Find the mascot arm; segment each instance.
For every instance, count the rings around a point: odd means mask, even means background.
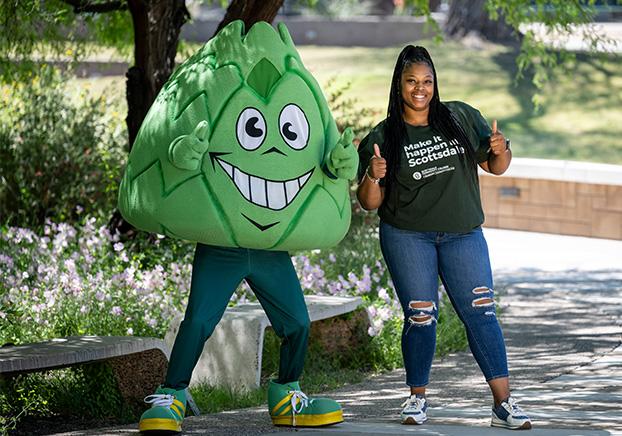
[[[170,162],[176,167],[183,170],[196,170],[199,166],[203,156],[207,150],[209,143],[207,138],[208,130],[208,123],[205,121],[200,121],[197,125],[192,133],[188,135],[182,135],[174,139],[169,146],[168,154]]]
[[[334,178],[349,180],[353,180],[356,176],[358,168],[358,154],[356,149],[352,142],[354,138],[352,130],[348,126],[342,133],[326,156],[324,167],[328,175]]]

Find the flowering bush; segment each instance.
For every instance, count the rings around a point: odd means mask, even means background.
[[[77,227],[64,223],[57,224],[48,222],[40,235],[28,229],[11,227],[0,230],[0,343],[21,343],[71,335],[130,335],[163,337],[173,316],[184,309],[190,285],[193,244],[166,238],[140,236],[133,240],[124,242],[108,232],[106,226],[97,226],[95,218],[87,218]],[[381,257],[377,236],[377,218],[366,217],[359,225],[353,226],[344,241],[333,250],[316,250],[294,254],[292,258],[304,292],[309,294],[362,297],[370,320],[369,334],[383,351],[372,366],[389,367],[399,365],[399,342],[402,314],[390,277]],[[446,331],[448,338],[439,337],[439,348],[449,338],[452,350],[464,344],[453,329],[441,328],[445,318],[459,323],[448,304],[441,304],[438,333]],[[256,300],[244,282],[230,300],[230,305]]]
[[[183,255],[176,257],[176,252],[157,239],[148,255],[139,251],[131,251],[116,236],[110,235],[105,226],[97,226],[91,217],[79,228],[66,224],[47,223],[41,236],[22,228],[8,228],[0,232],[0,343],[17,343],[75,334],[93,334],[163,336],[173,313],[182,307],[188,292],[191,269],[189,259],[191,247],[187,246]],[[134,245],[142,243],[135,240]]]
[[[46,223],[41,236],[28,229],[11,227],[0,231],[0,343],[19,343],[75,334],[93,334],[163,336],[173,315],[184,308],[189,291],[193,245],[169,239],[148,240],[140,237],[130,242],[122,242],[104,226],[97,226],[94,218],[88,218],[78,228],[65,223]],[[364,298],[372,321],[369,334],[376,335],[387,320],[400,312],[385,267],[377,258],[369,264],[353,257],[353,252],[346,247],[342,253],[315,251],[293,255],[304,292],[323,295],[359,295]],[[255,299],[252,293],[244,283],[231,299],[232,305]],[[366,250],[358,250],[359,257]]]

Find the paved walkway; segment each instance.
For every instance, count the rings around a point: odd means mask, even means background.
[[[485,231],[489,242],[508,353],[514,394],[532,417],[535,426],[529,435],[622,435],[622,295],[622,241],[615,241],[490,229]],[[428,423],[422,426],[402,426],[398,422],[399,405],[406,395],[403,370],[399,370],[373,377],[359,384],[349,386],[327,394],[343,404],[346,423],[323,429],[300,429],[297,434],[376,435],[482,435],[507,434],[505,430],[490,429],[490,398],[485,382],[470,353],[464,352],[450,355],[434,362],[428,396],[431,403]],[[265,406],[241,410],[187,418],[184,427],[186,434],[241,435],[274,434],[293,430],[271,427]],[[108,435],[136,434],[135,426],[71,434]]]

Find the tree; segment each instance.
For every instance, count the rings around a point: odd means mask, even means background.
[[[283,0],[232,0],[227,10],[224,18],[220,23],[216,31],[216,33],[232,21],[239,19],[243,20],[248,30],[255,22],[262,21],[272,22],[283,4]]]
[[[461,38],[472,32],[488,40],[495,41],[507,41],[512,39],[517,40],[516,35],[511,27],[502,19],[492,20],[486,8],[486,4],[487,0],[452,0],[445,25],[444,30],[447,35],[454,38]]]
[[[446,30],[448,34],[459,37],[474,31],[488,39],[505,39],[514,34],[520,42],[520,51],[516,58],[517,66],[517,78],[521,78],[526,71],[530,71],[533,83],[538,91],[548,81],[551,72],[562,70],[567,61],[574,58],[574,54],[562,48],[548,46],[543,43],[543,36],[553,36],[559,40],[579,34],[589,43],[591,50],[595,51],[601,44],[612,42],[598,31],[592,24],[595,13],[596,0],[450,0],[450,10]],[[440,26],[431,17],[429,0],[405,0],[405,4],[412,7],[417,14],[426,16],[439,30]],[[617,4],[622,4],[622,0],[614,0]],[[536,105],[538,95],[533,98]]]
[[[127,72],[126,92],[128,111],[126,120],[130,147],[149,108],[174,69],[181,28],[190,18],[185,0],[49,0],[43,2],[39,0],[0,0],[0,19],[2,26],[0,41],[0,63],[3,79],[13,78],[16,73],[36,69],[36,64],[29,58],[40,45],[39,41],[44,41],[54,54],[67,51],[62,40],[71,40],[81,44],[85,40],[74,30],[80,26],[80,17],[98,43],[119,46],[127,42],[127,34],[133,34],[134,63]],[[242,19],[248,27],[260,20],[272,22],[284,0],[232,0],[218,29],[237,19]],[[76,49],[74,54],[78,60],[84,52]],[[131,24],[131,33],[127,25]]]

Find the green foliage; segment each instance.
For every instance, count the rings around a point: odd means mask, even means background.
[[[468,343],[464,326],[457,315],[446,294],[443,294],[439,305],[439,309],[437,327],[437,335],[436,356],[444,356],[452,352],[461,351],[466,349]]]
[[[0,379],[0,414],[5,421],[0,423],[6,431],[20,428],[20,422],[28,418],[33,419],[63,416],[83,421],[88,420],[107,419],[116,422],[128,422],[137,419],[125,406],[119,391],[110,365],[104,362],[97,362],[63,369],[19,375],[15,377]]]
[[[132,54],[132,49],[134,42],[134,30],[130,13],[126,10],[119,10],[105,13],[89,14],[81,14],[80,18],[85,24],[89,30],[88,40],[114,49],[121,55],[126,56]]]
[[[577,1],[559,0],[487,0],[485,7],[492,20],[503,19],[521,38],[520,53],[516,59],[517,71],[515,78],[517,80],[528,74],[537,90],[541,91],[544,85],[560,74],[568,73],[575,54],[559,47],[548,45],[543,42],[543,36],[553,36],[561,41],[578,34],[588,43],[590,51],[595,52],[604,45],[611,45],[613,40],[604,36],[592,23],[595,13],[596,0]],[[429,23],[432,19],[427,0],[405,0],[405,4],[413,7],[417,14],[425,16]],[[537,92],[533,97],[533,102],[538,108],[541,102],[541,95]],[[617,0],[617,4],[622,4],[622,0]]]
[[[403,366],[403,361],[401,347],[401,339],[403,324],[403,318],[395,316],[385,322],[383,329],[372,339],[372,346],[370,347],[369,360],[375,371],[384,371],[393,369]]]
[[[117,191],[125,148],[123,133],[124,129],[119,120],[110,116],[107,111],[108,102],[102,97],[96,99],[78,96],[78,103],[68,98],[69,90],[63,83],[68,79],[50,68],[43,68],[38,76],[33,76],[29,82],[5,91],[1,101],[6,110],[0,124],[0,223],[41,229],[46,219],[71,222],[77,220],[82,212],[92,216],[106,216],[115,208]]]
[[[78,229],[65,224],[44,226],[42,237],[27,229],[0,228],[0,333],[0,344],[33,342],[71,335],[130,335],[163,337],[174,314],[181,310],[187,297],[190,279],[192,246],[179,241],[151,239],[142,234],[126,245],[110,234],[104,226],[96,227],[90,218]],[[127,246],[144,251],[131,252]]]
[[[267,388],[263,387],[251,390],[237,390],[232,388],[216,387],[204,384],[200,384],[190,388],[191,394],[202,414],[209,413],[216,413],[225,410],[229,410],[255,406],[265,403],[267,396]]]
[[[86,43],[93,40],[117,49],[122,53],[127,53],[133,39],[131,18],[127,10],[113,11],[101,14],[89,13],[76,14],[71,6],[62,0],[0,0],[0,81],[10,82],[28,80],[31,73],[40,67],[40,59],[45,56],[45,61],[69,60],[72,64],[79,61],[89,54],[92,46]],[[71,48],[67,48],[67,40],[72,42]]]
[[[16,429],[21,419],[33,413],[44,413],[47,409],[47,401],[39,395],[37,389],[30,388],[25,384],[21,386],[17,386],[5,378],[0,378],[0,435],[6,435],[11,431]]]
[[[518,33],[522,35],[520,54],[515,61],[518,67],[516,79],[520,79],[526,72],[531,75],[533,84],[540,91],[549,80],[553,80],[557,74],[570,72],[571,63],[575,58],[575,54],[565,49],[544,44],[542,37],[547,36],[553,36],[561,40],[567,39],[571,36],[580,35],[582,40],[587,42],[590,50],[594,52],[604,44],[610,45],[613,40],[605,37],[591,24],[595,14],[595,0],[580,2],[561,0],[538,0],[534,1],[518,0],[489,0],[486,6],[492,19],[498,19],[501,14],[507,23]],[[533,100],[538,107],[541,102],[540,95],[536,94]]]
[[[127,419],[133,418],[128,413],[124,407],[123,400],[117,386],[111,365],[105,363],[94,363],[79,366],[76,370],[79,381],[77,385],[79,394],[79,401],[74,400],[67,410],[80,411],[88,417],[98,418],[112,416]],[[72,400],[76,395],[72,393],[71,398]]]

